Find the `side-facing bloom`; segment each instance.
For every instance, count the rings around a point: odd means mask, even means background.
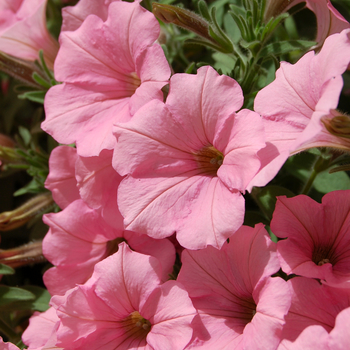
[[[42,128],[59,142],[66,144],[76,143],[78,154],[86,157],[98,155],[104,149],[114,149],[115,139],[112,133],[112,125],[117,122],[129,120],[139,107],[153,99],[163,99],[162,87],[167,83],[170,73],[170,69],[160,45],[155,42],[159,35],[159,23],[151,13],[142,8],[138,2],[130,3],[122,1],[115,1],[108,6],[108,17],[105,22],[96,15],[89,15],[77,30],[61,32],[60,41],[61,46],[55,64],[55,79],[64,83],[52,87],[48,92],[45,99],[46,120],[42,124]]]
[[[220,76],[212,67],[201,67],[196,75],[184,74],[175,74],[170,80],[170,92],[165,103],[155,100],[150,102],[139,110],[128,123],[119,123],[115,129],[117,143],[114,153],[113,166],[122,175],[128,175],[121,183],[118,190],[118,205],[123,216],[126,229],[133,230],[157,238],[170,237],[175,231],[179,242],[184,248],[197,249],[211,245],[218,248],[242,225],[244,216],[244,199],[242,194],[247,190],[247,186],[260,167],[260,160],[256,153],[265,146],[262,122],[258,114],[244,109],[236,114],[243,104],[242,90],[236,81],[226,76]]]
[[[134,252],[129,249],[126,244],[122,243],[118,252],[97,264],[92,277],[85,285],[77,287],[67,292],[65,296],[54,296],[51,301],[60,319],[60,323],[57,333],[57,345],[67,348],[96,350],[101,349],[107,350],[122,349],[146,349],[177,350],[184,349],[190,340],[193,332],[190,324],[196,312],[187,293],[177,281],[169,281],[160,285],[161,269],[156,258]]]
[[[178,278],[188,292],[194,306],[198,311],[200,319],[194,326],[194,338],[188,348],[229,350],[233,349],[237,350],[276,349],[281,339],[281,334],[284,321],[284,316],[288,311],[290,304],[290,293],[286,282],[280,278],[269,277],[278,271],[279,264],[276,252],[276,244],[272,242],[261,223],[254,228],[243,226],[230,239],[229,243],[225,243],[220,251],[211,247],[201,250],[194,251],[186,250],[182,253],[182,265]]]
[[[15,0],[5,1],[0,1],[0,51],[13,56],[26,60],[33,61],[39,58],[38,53],[42,48],[48,68],[53,68],[54,61],[58,50],[58,42],[50,35],[46,26],[46,6],[47,0]]]
[[[290,154],[294,154],[311,147],[337,147],[341,142],[338,137],[329,134],[321,118],[335,116],[332,112],[338,105],[339,97],[343,84],[342,75],[346,70],[350,61],[350,30],[346,30],[327,38],[320,52],[316,55],[313,51],[306,53],[295,65],[285,62],[281,62],[281,66],[276,72],[276,79],[257,94],[254,104],[254,110],[262,116],[265,129],[267,146],[265,152],[265,163],[254,181],[259,186],[259,180],[264,183],[266,176],[274,176],[281,167]],[[325,138],[323,133],[328,133],[329,137]]]
[[[300,195],[292,198],[278,197],[271,225],[272,232],[279,238],[286,238],[277,242],[277,248],[282,268],[285,273],[320,279],[324,283],[339,287],[350,287],[350,190],[329,192],[322,199],[322,204],[316,202],[306,195]]]

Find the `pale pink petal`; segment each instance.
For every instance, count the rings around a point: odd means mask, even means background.
[[[117,229],[124,230],[123,219],[120,213],[117,203],[117,190],[122,178],[112,167],[112,155],[113,151],[103,150],[98,157],[78,157],[76,164],[76,177],[81,198],[92,208],[101,210],[102,215],[110,225]]]
[[[72,147],[62,146],[57,147],[51,152],[49,162],[49,174],[45,182],[45,187],[51,191],[53,198],[62,210],[75,200],[80,199],[80,197],[75,176],[75,165],[77,158],[76,149]]]
[[[141,314],[153,324],[152,330],[147,336],[147,343],[155,349],[170,350],[183,349],[189,342],[192,336],[193,331],[190,325],[192,320],[195,316],[196,312],[187,293],[180,284],[174,281],[169,281],[154,290],[149,297],[146,305],[141,309]]]
[[[290,309],[285,319],[286,323],[283,330],[283,338],[294,341],[306,327],[314,325],[322,325],[328,332],[332,330],[335,324],[336,317],[340,311],[350,306],[350,290],[333,288],[321,284],[316,280],[303,277],[295,277],[288,281],[292,295],[292,300]]]
[[[173,271],[173,266],[175,262],[175,248],[173,244],[167,239],[154,239],[145,235],[130,231],[124,231],[124,237],[131,249],[140,253],[153,256],[158,259],[161,265],[162,272],[162,276],[161,280],[164,282],[169,280],[169,276]]]
[[[50,307],[47,311],[40,313],[36,311],[29,320],[29,325],[24,332],[22,336],[23,342],[27,345],[29,350],[40,349],[51,349],[49,348],[59,349],[55,347],[57,341],[56,332],[58,328],[59,324],[59,319],[54,308]]]
[[[63,22],[62,23],[61,31],[73,31],[79,28],[87,16],[92,14],[97,16],[105,22],[108,16],[108,8],[110,4],[115,1],[121,1],[119,0],[81,0],[74,6],[68,6],[63,8],[62,11]]]
[[[13,343],[7,342],[5,343],[2,338],[1,336],[0,339],[0,346],[1,350],[19,350],[19,348],[15,345]]]
[[[337,316],[335,321],[335,325],[334,329],[330,332],[328,342],[330,350],[344,350],[350,348],[350,339],[348,330],[350,326],[350,308],[348,307],[340,312]]]

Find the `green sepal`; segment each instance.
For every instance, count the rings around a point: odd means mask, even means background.
[[[19,97],[17,98],[24,99],[28,99],[28,100],[42,104],[44,104],[44,100],[46,93],[46,91],[29,91],[31,92],[27,92],[17,96]]]

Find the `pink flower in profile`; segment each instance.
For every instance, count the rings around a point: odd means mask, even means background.
[[[39,50],[43,50],[46,62],[49,68],[53,68],[53,64],[58,50],[58,42],[50,35],[46,26],[46,6],[47,0],[2,0],[0,3],[0,51],[13,56],[26,60],[33,61],[39,58],[38,54]]]
[[[349,335],[350,321],[350,306],[338,314],[335,320],[335,327],[328,333],[326,329],[320,325],[313,325],[305,328],[296,340],[293,342],[286,340],[282,341],[281,345],[279,346],[278,350],[315,350],[313,349],[322,350],[343,350],[350,349],[350,339]]]
[[[329,192],[322,199],[322,204],[316,202],[306,195],[300,195],[292,198],[278,197],[276,206],[271,223],[271,229],[276,236],[285,239],[278,242],[277,247],[282,269],[285,273],[320,279],[324,283],[337,287],[350,287],[350,190]]]
[[[56,347],[57,339],[56,332],[58,328],[59,324],[59,319],[54,308],[50,307],[47,311],[40,313],[36,311],[29,320],[29,325],[24,332],[22,336],[23,343],[27,345],[29,350],[49,350],[51,349],[62,350],[64,348]]]
[[[329,333],[335,326],[335,321],[337,316],[341,311],[350,307],[350,289],[341,289],[330,287],[326,285],[321,285],[317,280],[303,277],[296,277],[291,279],[287,282],[290,288],[291,294],[291,305],[288,313],[285,317],[286,322],[283,329],[282,336],[285,341],[294,342],[307,327],[316,325],[321,326]],[[339,333],[339,338],[342,336]]]
[[[51,301],[60,319],[60,325],[57,332],[57,345],[67,348],[96,350],[101,349],[107,350],[122,349],[148,349],[177,350],[184,349],[190,340],[193,332],[190,324],[196,313],[189,298],[187,293],[177,281],[169,281],[160,285],[161,268],[156,258],[131,251],[126,244],[122,243],[117,253],[107,258],[96,265],[93,276],[85,285],[77,287],[67,292],[65,296],[54,296]]]
[[[75,31],[62,32],[60,38],[61,46],[55,64],[55,78],[64,83],[53,87],[48,92],[45,99],[46,120],[42,124],[42,128],[51,135],[59,142],[65,144],[76,143],[78,154],[85,157],[96,156],[104,149],[113,149],[115,144],[115,138],[112,133],[112,125],[117,122],[129,120],[139,107],[153,99],[163,99],[162,87],[166,84],[170,75],[170,69],[160,45],[156,43],[159,33],[159,24],[154,15],[141,7],[138,2],[132,3],[117,1],[110,4],[108,10],[108,17],[105,22],[95,15],[88,16],[80,27]]]
[[[230,238],[229,243],[225,243],[220,251],[211,247],[201,250],[193,251],[185,250],[182,255],[182,265],[178,278],[188,292],[194,306],[198,311],[200,318],[194,326],[194,338],[189,348],[229,350],[233,349],[237,350],[276,349],[281,339],[281,334],[284,321],[284,316],[288,311],[290,304],[290,293],[286,282],[280,278],[269,277],[280,269],[276,251],[276,244],[272,242],[261,223],[254,228],[243,226]],[[201,323],[205,328],[199,326]]]
[[[256,113],[246,110],[236,113],[243,104],[242,90],[236,81],[226,76],[220,76],[210,67],[201,67],[196,75],[176,74],[170,80],[170,92],[165,103],[155,100],[150,102],[138,111],[128,123],[118,123],[115,132],[118,141],[114,153],[113,166],[122,175],[128,175],[121,183],[118,190],[118,205],[123,216],[126,229],[144,233],[155,238],[169,237],[176,232],[177,239],[182,246],[191,249],[198,249],[211,245],[218,248],[242,225],[244,216],[244,199],[242,195],[248,188],[247,186],[260,167],[260,160],[256,153],[265,146],[261,119]]]
[[[126,241],[132,249],[138,252],[154,256],[158,259],[162,267],[162,280],[166,281],[172,272],[175,259],[175,249],[172,243],[166,239],[158,240],[133,232],[115,229],[107,224],[102,217],[99,211],[89,208],[81,199],[72,203],[61,212],[46,214],[43,219],[50,229],[43,241],[43,252],[46,258],[55,266],[45,272],[44,277],[45,284],[52,295],[57,294],[61,295],[77,284],[83,284],[91,277],[95,264],[117,251],[119,242]]]
[[[255,111],[261,114],[265,127],[267,146],[262,155],[266,155],[261,170],[254,180],[256,185],[264,184],[266,177],[273,177],[278,171],[289,156],[311,147],[337,147],[342,143],[337,136],[330,135],[320,118],[333,116],[332,111],[337,107],[340,93],[343,85],[342,75],[348,67],[350,60],[350,30],[344,30],[339,34],[335,34],[328,37],[319,53],[310,52],[306,54],[294,65],[282,61],[280,67],[276,73],[276,79],[257,94],[254,104]]]
[[[307,8],[315,14],[317,22],[317,35],[315,41],[319,44],[316,46],[321,47],[327,37],[333,34],[342,32],[341,31],[350,27],[350,25],[344,17],[335,9],[330,0],[294,0],[290,1],[278,0],[268,0],[265,15],[266,20],[269,20],[272,16],[276,16],[282,12],[286,12],[295,6],[303,2],[304,2]]]

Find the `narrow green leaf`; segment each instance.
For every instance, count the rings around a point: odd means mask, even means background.
[[[19,126],[18,130],[20,135],[21,136],[23,140],[25,145],[28,146],[32,139],[32,137],[30,131],[22,126]]]
[[[27,92],[18,96],[18,98],[23,99],[27,99],[37,103],[44,104],[44,100],[46,92],[44,91],[34,91],[32,92]]]
[[[46,89],[49,89],[51,86],[49,82],[42,77],[36,72],[34,72],[32,76],[35,81]]]
[[[203,17],[209,22],[211,22],[211,18],[209,12],[206,2],[204,0],[200,0],[198,3],[198,9],[202,17]]]
[[[35,296],[35,300],[31,303],[31,310],[39,311],[43,312],[47,310],[49,308],[49,304],[51,297],[50,293],[45,289],[37,286],[26,286],[22,288],[36,295]]]
[[[15,301],[19,301],[26,300],[26,301],[35,299],[35,295],[29,291],[20,288],[1,285],[0,288],[0,307],[6,305]]]

